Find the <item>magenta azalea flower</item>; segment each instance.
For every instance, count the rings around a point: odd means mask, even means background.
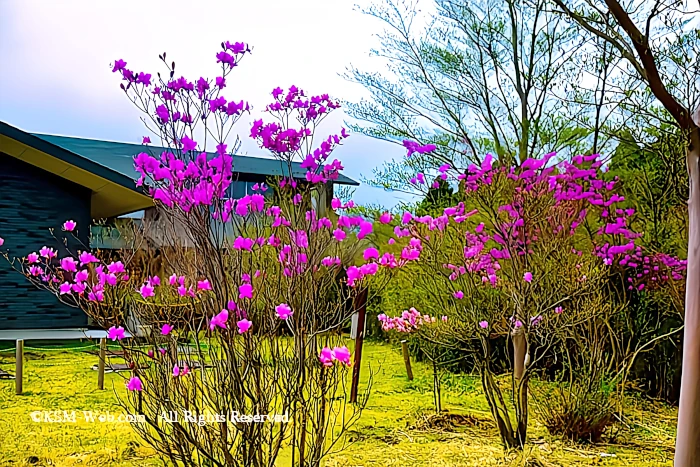
[[[229,313],[227,309],[222,309],[221,312],[216,315],[211,319],[210,324],[210,330],[214,330],[217,326],[221,328],[226,329],[226,322],[228,319]]]
[[[45,246],[41,248],[39,252],[41,256],[45,258],[50,259],[56,256],[56,251],[52,249]]]
[[[436,145],[432,144],[421,145],[417,142],[408,140],[404,140],[403,144],[407,149],[407,157],[410,157],[413,153],[417,153],[422,154],[434,151],[436,149]]]
[[[126,66],[127,64],[123,59],[119,59],[114,62],[114,66],[112,72],[115,72],[123,70]]]
[[[376,248],[370,247],[364,251],[363,256],[363,257],[365,261],[369,261],[371,259],[378,259],[379,255],[378,251]]]
[[[124,266],[121,261],[117,261],[119,262],[114,262],[110,263],[107,267],[108,271],[110,274],[114,274],[123,273],[125,270]]]
[[[252,322],[246,319],[243,319],[237,322],[238,330],[239,334],[242,334],[246,332],[251,328],[252,324]]]
[[[154,287],[149,283],[147,282],[142,285],[139,290],[140,293],[143,298],[153,297],[155,295],[154,291]]]
[[[183,147],[182,148],[183,152],[187,152],[191,151],[195,149],[197,145],[196,141],[195,141],[191,139],[187,136],[186,135],[182,137],[181,142]]]
[[[101,302],[104,300],[104,294],[102,290],[96,290],[98,291],[88,293],[88,298],[90,301],[94,301]]]
[[[161,333],[163,335],[168,335],[172,330],[173,328],[174,327],[166,323],[162,326]]]
[[[383,224],[388,224],[392,221],[392,217],[391,213],[387,212],[385,212],[380,216],[379,221]]]
[[[523,275],[523,280],[529,283],[532,281],[533,277],[532,273],[530,272],[525,272],[524,277]]]
[[[143,145],[152,143],[150,137],[146,136],[144,136],[142,142]]]
[[[173,376],[175,377],[182,376],[186,376],[190,371],[188,366],[186,364],[182,369],[177,365],[176,364],[173,368]]]
[[[277,314],[280,319],[285,320],[289,318],[293,313],[292,309],[291,308],[288,304],[284,303],[283,303],[275,307],[275,309]]]
[[[212,289],[211,285],[207,279],[200,281],[197,282],[197,289],[199,290],[203,290],[208,291],[212,290]]]
[[[136,79],[136,83],[138,84],[142,84],[145,86],[150,86],[151,82],[151,74],[145,73],[140,71]]]
[[[327,347],[324,347],[321,351],[319,357],[320,361],[323,365],[328,367],[333,365],[332,360],[333,362],[333,353],[331,349]]]
[[[157,105],[156,112],[157,116],[161,119],[162,122],[167,123],[169,120],[169,112],[166,106],[162,104],[158,106]]]
[[[78,282],[84,282],[88,280],[89,274],[87,270],[82,270],[75,274],[75,281]]]
[[[77,224],[74,220],[68,220],[64,222],[63,226],[63,230],[72,232],[76,228]]]
[[[488,322],[484,320],[479,322],[479,326],[483,329],[484,329],[488,328],[489,324]]]
[[[340,242],[346,238],[346,232],[341,229],[336,229],[333,231],[333,235],[336,240]]]
[[[27,262],[30,264],[37,263],[39,260],[39,255],[35,252],[31,252],[27,257]]]
[[[130,391],[141,391],[143,390],[143,386],[141,380],[137,377],[131,377],[128,382],[127,385],[127,389]]]
[[[75,260],[71,257],[67,257],[62,259],[61,258],[60,265],[61,263],[61,268],[68,272],[73,272],[77,271],[77,266]]]
[[[373,230],[373,226],[371,222],[367,221],[362,221],[360,224],[359,233],[358,231],[357,238],[359,239],[363,239],[366,235],[371,234]]]
[[[4,240],[1,236],[0,238],[0,245],[1,247],[4,243]]]
[[[111,340],[115,341],[117,340],[121,340],[125,338],[125,332],[124,328],[120,326],[116,327],[113,326],[109,328],[108,332],[108,336]]]
[[[561,306],[557,306],[558,307],[555,307],[554,311],[556,312],[554,313],[561,314],[563,312],[563,308]]]
[[[69,282],[65,282],[59,286],[59,294],[61,295],[71,293],[72,288],[70,283]]]
[[[461,291],[457,291],[453,293],[453,296],[458,299],[462,299],[464,297],[464,293]]]
[[[98,258],[97,258],[92,254],[88,252],[83,252],[79,255],[80,265],[83,266],[90,263],[95,263],[99,262]]]
[[[106,283],[112,286],[115,286],[117,282],[117,277],[113,274],[109,274],[105,276],[105,279]]]
[[[346,365],[350,365],[350,352],[346,346],[341,347],[337,347],[333,348],[332,353],[333,358],[338,361]]]
[[[244,298],[252,299],[253,297],[253,288],[251,284],[243,284],[239,286],[239,298],[243,299]]]

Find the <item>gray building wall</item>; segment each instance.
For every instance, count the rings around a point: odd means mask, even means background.
[[[90,210],[91,192],[87,189],[0,152],[0,236],[6,241],[0,250],[9,252],[10,257],[23,257],[45,245],[59,250],[59,258],[68,254],[62,242],[63,234],[61,227],[65,220],[72,219],[78,222],[77,235],[84,245],[88,245],[89,229],[91,221]],[[82,310],[62,304],[53,294],[36,288],[23,275],[12,269],[4,257],[0,257],[0,330],[11,329],[83,327],[87,325],[87,317]],[[69,236],[68,247],[73,251],[85,249],[79,242]],[[55,239],[48,229],[54,228]]]

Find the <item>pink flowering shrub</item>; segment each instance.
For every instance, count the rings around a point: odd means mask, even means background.
[[[340,104],[327,95],[309,96],[296,87],[274,89],[264,119],[254,121],[248,135],[279,162],[281,176],[253,185],[253,192],[236,199],[231,194],[235,177],[235,144],[229,145],[227,137],[243,114],[251,109],[245,100],[229,100],[228,75],[250,53],[247,44],[225,42],[216,57],[222,71],[214,80],[175,78],[175,65],[161,56],[169,71],[165,77],[129,70],[123,60],[116,61],[112,70],[122,78],[121,88],[142,113],[163,147],[150,147],[151,137],[144,137],[144,151],[134,155],[134,168],[140,175],[137,184],[153,197],[157,213],[133,231],[130,247],[114,254],[90,252],[87,247],[61,259],[47,246],[15,264],[28,279],[89,314],[125,351],[134,373],[125,382],[129,395],[122,402],[127,410],[146,415],[146,423],[133,425],[143,438],[169,460],[180,465],[273,466],[281,450],[290,450],[294,466],[317,466],[347,428],[356,421],[366,401],[366,394],[354,405],[348,404],[348,369],[354,361],[339,332],[355,310],[356,295],[372,281],[383,281],[412,258],[398,258],[368,245],[374,224],[360,216],[344,215],[329,186],[344,167],[331,153],[349,135],[344,131],[315,143],[317,127]],[[186,416],[186,411],[197,416],[244,414],[288,416],[286,423],[239,423],[228,418],[220,422],[171,424],[160,416],[163,412]],[[130,337],[140,329],[146,329],[145,347]],[[63,227],[67,235],[76,229],[75,222],[67,221]],[[194,344],[192,352],[182,350],[186,342]],[[291,164],[301,161],[302,175]]]
[[[419,350],[422,356],[431,363],[433,376],[433,399],[435,412],[439,415],[442,411],[441,386],[441,365],[450,350],[450,345],[440,338],[447,331],[443,328],[450,325],[446,315],[439,317],[423,314],[414,307],[408,310],[404,310],[400,315],[392,317],[382,313],[378,317],[383,331],[398,334],[404,340],[409,341],[409,347],[414,339],[420,340]]]
[[[447,315],[449,325],[432,328],[408,316],[392,318],[381,317],[384,329],[410,333],[427,341],[459,342],[472,356],[482,375],[483,386],[505,447],[522,447],[526,439],[528,414],[528,381],[532,371],[554,346],[564,347],[575,342],[585,349],[596,335],[580,337],[590,322],[600,324],[614,313],[604,298],[616,278],[624,278],[627,289],[639,291],[661,288],[684,277],[685,261],[665,255],[647,252],[636,242],[640,234],[633,229],[635,211],[625,206],[624,197],[616,193],[617,180],[606,176],[598,156],[577,156],[573,160],[556,163],[554,153],[539,160],[529,158],[519,167],[501,167],[488,155],[480,165],[471,164],[464,172],[445,164],[433,178],[457,184],[462,202],[444,209],[439,215],[417,216],[407,212],[393,220],[394,236],[388,241],[402,249],[402,257],[415,257],[416,261],[401,271],[425,293],[420,304],[414,304],[423,315]],[[494,378],[491,346],[504,337],[508,340],[512,363],[512,394],[508,405]],[[428,185],[425,174],[417,174],[414,183],[419,187]],[[418,149],[412,145],[406,145],[410,154]]]

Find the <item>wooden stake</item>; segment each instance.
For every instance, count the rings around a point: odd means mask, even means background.
[[[98,389],[103,391],[104,387],[105,363],[106,355],[106,339],[101,337],[100,342],[99,356],[98,369]]]
[[[411,366],[409,350],[408,349],[407,340],[402,340],[401,342],[402,348],[402,352],[405,365],[408,378],[409,382],[413,380],[413,375]]]
[[[353,366],[352,381],[350,399],[351,404],[357,402],[362,353],[364,335],[365,331],[366,303],[367,305],[368,288],[363,288],[355,299],[354,308],[358,314],[356,335],[355,342],[355,349]]]
[[[16,366],[15,377],[16,395],[23,395],[23,376],[24,342],[21,338],[16,341]]]

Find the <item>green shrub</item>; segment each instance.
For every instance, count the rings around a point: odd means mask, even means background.
[[[537,414],[550,433],[578,442],[599,442],[605,430],[614,424],[614,406],[612,400],[612,390],[610,385],[602,382],[598,384],[591,384],[584,379],[576,381],[572,384],[538,384],[532,386],[532,394]]]

